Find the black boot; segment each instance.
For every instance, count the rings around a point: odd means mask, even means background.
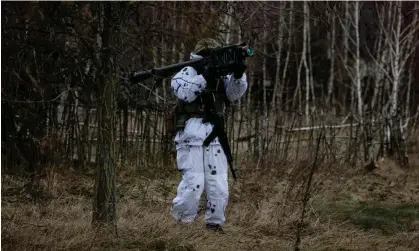
[[[222,227],[218,224],[207,223],[206,226],[207,229],[212,230],[216,232],[223,232],[223,231]]]

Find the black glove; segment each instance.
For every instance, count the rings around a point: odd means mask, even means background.
[[[232,69],[233,71],[233,75],[235,79],[240,79],[247,68],[246,65],[242,64],[238,64],[234,65]]]

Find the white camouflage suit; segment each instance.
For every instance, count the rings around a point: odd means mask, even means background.
[[[177,194],[172,203],[171,212],[172,216],[178,221],[189,223],[195,220],[198,210],[199,200],[204,190],[207,196],[207,203],[205,215],[205,220],[207,224],[213,224],[222,225],[226,222],[225,213],[226,207],[228,203],[229,192],[228,185],[228,165],[226,157],[217,137],[212,141],[208,147],[203,147],[203,142],[207,136],[212,132],[212,125],[209,123],[202,123],[202,118],[191,118],[186,121],[184,130],[178,132],[175,138],[175,142],[177,154],[177,166],[180,170],[182,174],[182,179],[177,189]],[[200,93],[206,88],[206,80],[202,75],[198,75],[196,70],[191,67],[185,67],[171,79],[171,86],[177,98],[187,102],[191,102],[195,100]],[[223,78],[227,97],[230,101],[235,101],[242,97],[248,86],[246,74],[244,72],[240,79],[235,79],[231,73]],[[191,53],[191,59],[196,58],[201,56]]]

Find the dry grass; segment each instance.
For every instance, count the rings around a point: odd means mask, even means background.
[[[104,227],[98,232],[90,227],[94,176],[92,172],[72,172],[67,169],[56,169],[51,171],[42,183],[44,189],[39,201],[35,203],[23,186],[28,180],[20,176],[2,174],[2,249],[11,250],[177,250],[293,250],[296,228],[302,204],[298,199],[301,188],[298,177],[306,166],[302,164],[292,168],[274,167],[269,171],[252,169],[251,163],[242,166],[240,181],[230,183],[231,196],[228,211],[228,222],[224,234],[209,232],[204,228],[202,212],[196,222],[185,226],[175,225],[169,214],[169,208],[176,189],[179,175],[173,168],[155,171],[161,174],[159,178],[149,172],[120,167],[117,194],[118,237],[113,236]],[[419,198],[419,166],[404,171],[388,160],[383,160],[377,169],[369,173],[352,168],[338,167],[320,169],[315,178],[313,195],[309,202],[302,238],[302,250],[381,250],[419,250],[419,226],[418,204]]]

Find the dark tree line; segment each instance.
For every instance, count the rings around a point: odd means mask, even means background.
[[[276,129],[289,124],[294,112],[307,117],[299,125],[307,125],[310,113],[322,111],[336,118],[355,118],[351,121],[367,124],[372,121],[380,121],[381,142],[388,142],[396,136],[390,132],[401,129],[404,139],[408,136],[409,129],[416,126],[419,111],[418,64],[418,4],[414,2],[315,2],[70,2],[3,2],[2,7],[2,165],[5,170],[23,169],[35,174],[34,181],[42,172],[42,168],[50,164],[86,167],[91,162],[99,163],[98,174],[107,160],[104,156],[109,153],[117,163],[133,163],[140,166],[151,161],[164,161],[157,157],[170,151],[171,138],[165,133],[164,117],[175,102],[168,80],[149,80],[134,86],[127,81],[127,76],[133,72],[187,60],[197,41],[204,37],[215,37],[229,44],[243,41],[253,45],[257,55],[248,62],[249,90],[242,100],[231,107],[233,129],[229,133],[233,142],[247,142],[247,147],[256,158],[264,150],[279,151],[271,140],[281,133]]]

